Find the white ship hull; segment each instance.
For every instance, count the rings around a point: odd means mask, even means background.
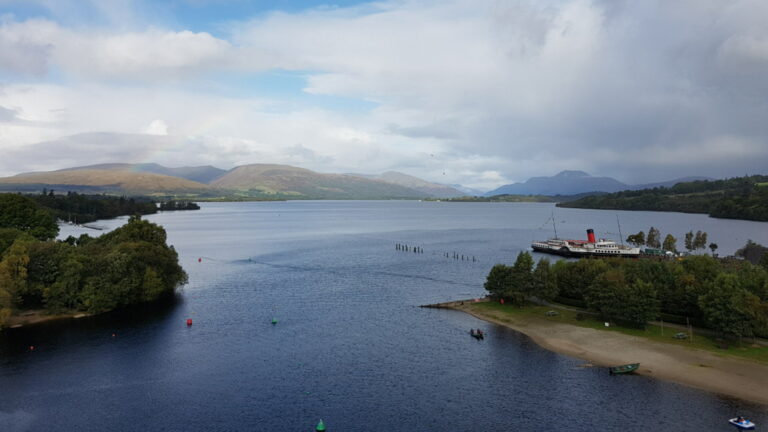
[[[530,244],[534,251],[570,257],[621,257],[636,258],[640,256],[640,248],[621,245],[609,240],[602,239],[598,241],[569,240],[559,239],[550,239],[545,241],[537,241]]]

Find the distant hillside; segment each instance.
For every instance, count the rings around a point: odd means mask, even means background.
[[[456,189],[461,192],[462,192],[462,195],[467,196],[484,196],[485,194],[486,193],[481,190],[480,190],[472,188],[457,184],[452,184],[448,185]]]
[[[674,186],[679,183],[684,183],[698,181],[715,181],[716,179],[710,177],[696,176],[689,176],[668,181],[662,182],[634,185],[630,185],[628,190],[634,190],[651,189],[659,187],[663,187],[670,188]]]
[[[756,176],[710,181],[697,181],[680,183],[668,188],[664,187],[591,196],[558,205],[562,207],[630,210],[667,211],[694,213],[708,213],[711,217],[763,221],[768,221],[768,176]]]
[[[588,196],[602,194],[604,193],[599,192],[597,193],[589,193],[570,195],[567,196],[563,195],[548,196],[544,195],[511,195],[503,194],[486,197],[480,196],[466,196],[444,199],[442,200],[446,202],[540,202],[555,203],[573,201]]]
[[[122,171],[145,172],[181,178],[201,183],[208,183],[226,173],[228,171],[211,166],[181,167],[173,168],[164,166],[154,163],[130,164],[124,163],[111,163],[69,168],[63,169],[58,171],[106,170],[115,171]]]
[[[389,171],[379,175],[371,175],[351,174],[349,175],[378,180],[406,187],[421,192],[425,197],[444,198],[449,198],[467,195],[461,191],[449,186],[436,183],[429,182],[413,176],[393,171]]]
[[[627,185],[612,178],[608,177],[593,177],[582,171],[563,171],[552,177],[533,177],[523,183],[509,184],[488,192],[484,195],[489,196],[504,194],[513,195],[571,195],[579,193],[596,191],[607,192],[613,192],[626,189]]]
[[[253,194],[270,194],[300,198],[327,199],[373,199],[422,198],[426,194],[403,186],[382,181],[369,179],[350,175],[334,174],[323,174],[305,169],[283,165],[261,164],[254,164],[236,167],[211,183],[212,187],[241,191]]]
[[[689,177],[651,184],[631,185],[624,183],[610,177],[594,177],[582,171],[563,171],[554,176],[548,177],[533,177],[525,182],[505,185],[486,193],[485,196],[490,196],[503,194],[518,195],[572,195],[591,192],[617,192],[627,190],[634,190],[658,187],[670,187],[681,182],[710,179],[703,177]]]
[[[176,177],[144,172],[139,172],[112,170],[82,169],[84,170],[46,172],[21,174],[10,177],[0,178],[0,189],[7,190],[19,185],[21,190],[26,185],[38,185],[81,186],[92,192],[100,191],[139,194],[150,194],[160,192],[177,192],[190,193],[208,191],[210,187],[204,184]]]

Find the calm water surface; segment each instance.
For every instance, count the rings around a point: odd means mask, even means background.
[[[417,308],[421,304],[483,296],[483,281],[493,263],[509,262],[534,239],[551,237],[551,225],[544,224],[554,208],[548,204],[448,203],[419,202],[324,202],[205,203],[201,211],[161,213],[147,218],[164,226],[190,278],[177,303],[150,311],[134,311],[59,324],[10,330],[0,334],[0,431],[311,431],[321,417],[331,431],[643,431],[666,430],[691,431],[730,430],[725,419],[741,413],[768,427],[768,408],[640,376],[610,377],[604,369],[579,367],[584,361],[545,351],[522,335],[457,312]],[[768,244],[768,224],[710,219],[703,215],[554,209],[560,236],[580,238],[592,226],[599,236],[618,238],[617,213],[624,236],[654,226],[681,239],[687,230],[704,230],[725,255],[732,253],[749,239]],[[466,334],[470,328],[483,327],[489,336],[479,343]],[[424,254],[395,251],[395,243],[421,246]],[[447,251],[474,257],[476,261],[445,259]],[[125,222],[120,219],[98,223],[108,230]],[[64,226],[61,235],[78,234],[82,229]],[[187,317],[195,320],[191,329],[184,325]]]

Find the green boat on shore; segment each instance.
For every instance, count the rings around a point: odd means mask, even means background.
[[[631,373],[638,369],[640,364],[638,363],[632,363],[634,364],[629,364],[611,367],[609,369],[610,374],[624,374]]]

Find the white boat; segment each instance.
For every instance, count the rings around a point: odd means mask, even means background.
[[[734,418],[729,420],[729,423],[738,428],[742,430],[754,430],[755,428],[755,424],[749,420],[742,417],[738,417],[740,418]]]
[[[554,238],[543,241],[534,241],[531,245],[534,251],[547,253],[570,257],[586,257],[590,256],[609,257],[631,257],[635,258],[640,256],[640,248],[623,245],[607,239],[602,239],[596,240],[592,229],[587,229],[587,240],[570,240]]]

